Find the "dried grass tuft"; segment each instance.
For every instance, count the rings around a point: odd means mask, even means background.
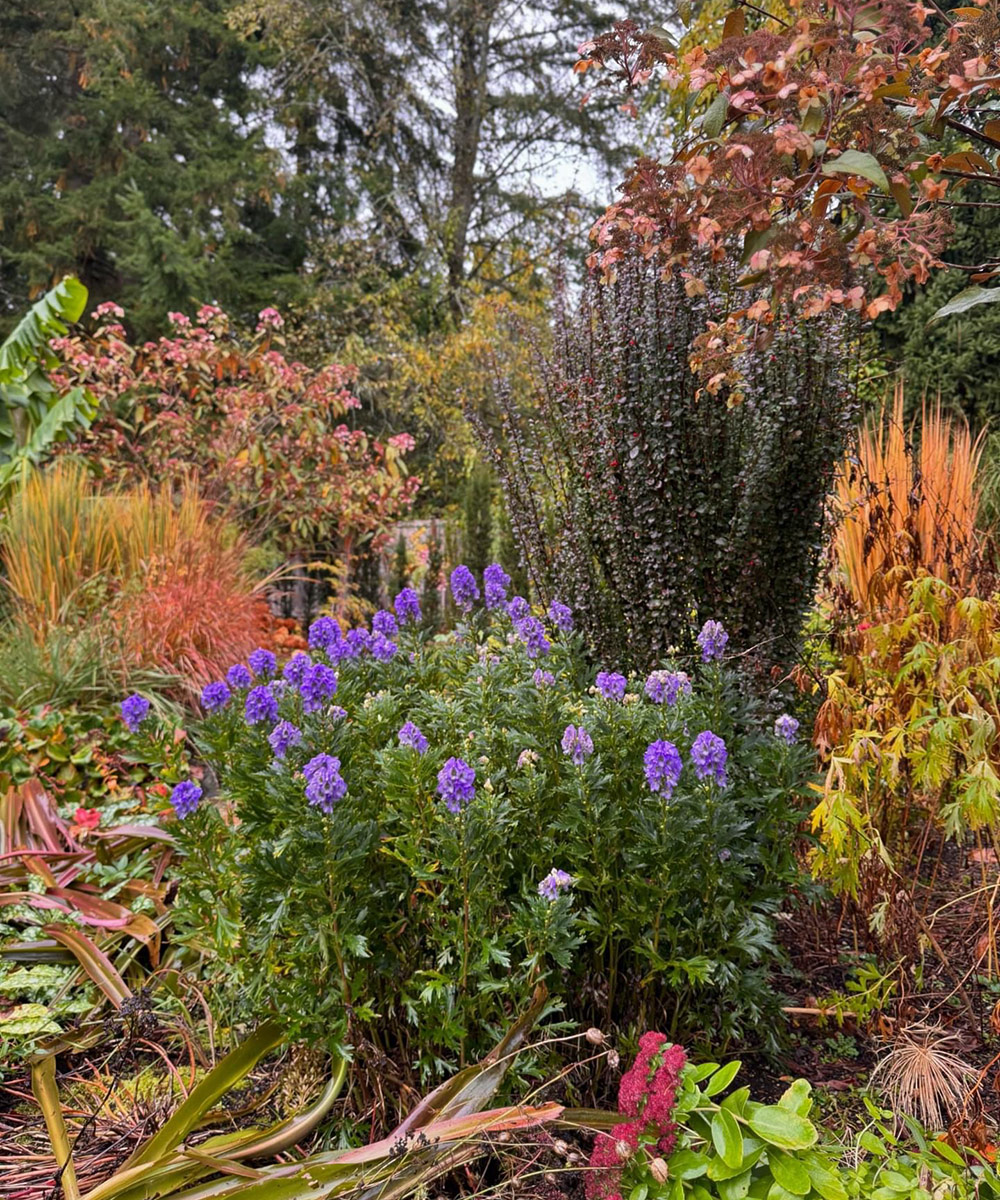
[[[914,1024],[902,1031],[893,1046],[872,1071],[868,1087],[881,1093],[887,1105],[898,1115],[903,1114],[916,1119],[930,1129],[944,1130],[961,1110],[964,1100],[976,1078],[976,1069],[957,1053],[958,1039],[939,1025]]]

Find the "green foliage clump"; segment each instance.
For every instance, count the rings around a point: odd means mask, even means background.
[[[809,751],[774,736],[772,719],[731,670],[710,664],[674,705],[653,703],[634,677],[622,701],[597,694],[578,636],[548,630],[551,652],[531,659],[503,611],[479,612],[446,639],[403,627],[396,656],[386,663],[367,653],[340,659],[337,693],[317,712],[305,713],[297,686],[277,685],[280,718],[294,724],[302,738],[278,759],[269,741],[272,720],[247,726],[242,691],[207,721],[199,736],[227,807],[204,803],[183,822],[181,882],[176,918],[225,982],[216,989],[251,1013],[274,1008],[294,1031],[348,1054],[365,1042],[429,1078],[482,1049],[544,980],[573,1021],[628,1027],[654,1022],[722,1046],[734,1037],[777,1038],[770,970],[779,954],[774,935],[775,913],[797,871],[793,849],[798,797],[808,772]],[[326,812],[309,803],[302,769],[321,753],[335,758],[347,790]],[[652,791],[643,769],[649,744],[664,739],[675,743],[685,763],[672,797]],[[699,778],[689,751],[703,729],[719,734],[728,749],[728,784]],[[452,813],[440,793],[439,771],[454,757],[475,770],[474,798]],[[594,750],[576,763],[562,745],[568,726],[585,728]],[[424,753],[399,741],[406,722],[415,722],[429,743]],[[551,899],[539,887],[555,868],[573,879]]]
[[[850,1198],[928,1200],[940,1195],[962,1200],[1000,1195],[1000,1181],[992,1164],[970,1149],[964,1156],[947,1141],[933,1138],[913,1119],[880,1107],[864,1097],[866,1126],[855,1136],[834,1137],[810,1119],[814,1103],[808,1081],[797,1078],[773,1105],[753,1101],[748,1085],[731,1089],[742,1064],[732,1061],[720,1067],[716,1061],[686,1066],[681,1073],[669,1125],[669,1152],[656,1143],[661,1131],[654,1127],[640,1134],[620,1164],[594,1173],[586,1183],[589,1200],[614,1200],[626,1195],[635,1200],[731,1200],[736,1197],[758,1200],[846,1200]]]

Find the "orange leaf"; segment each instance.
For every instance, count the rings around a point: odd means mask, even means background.
[[[725,18],[722,37],[723,41],[743,36],[745,29],[745,14],[742,8],[738,8],[730,11]]]

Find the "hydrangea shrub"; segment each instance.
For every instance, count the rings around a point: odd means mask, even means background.
[[[744,692],[737,675],[719,661],[665,664],[652,676],[593,670],[567,612],[509,610],[464,572],[459,578],[470,609],[452,635],[434,638],[412,621],[398,624],[391,658],[374,652],[378,636],[317,622],[310,634],[309,666],[298,655],[266,682],[230,670],[228,701],[216,688],[199,737],[225,803],[180,796],[178,829],[185,857],[176,920],[227,974],[226,996],[249,1014],[276,1008],[295,1030],[344,1051],[370,1041],[429,1078],[480,1051],[544,978],[568,1019],[602,1026],[650,1023],[719,1045],[748,1028],[771,1028],[774,915],[796,870],[792,847],[810,751],[774,728],[777,713]],[[311,682],[317,671],[334,680],[320,698]],[[526,640],[517,627],[529,619],[539,628]]]

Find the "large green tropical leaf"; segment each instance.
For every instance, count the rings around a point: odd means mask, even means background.
[[[87,388],[76,387],[61,395],[49,379],[48,371],[59,362],[50,347],[50,338],[67,333],[69,325],[82,315],[87,301],[87,289],[75,278],[67,277],[35,304],[18,324],[10,336],[0,347],[0,500],[9,495],[32,469],[48,454],[52,446],[92,424],[97,411],[97,400]]]

